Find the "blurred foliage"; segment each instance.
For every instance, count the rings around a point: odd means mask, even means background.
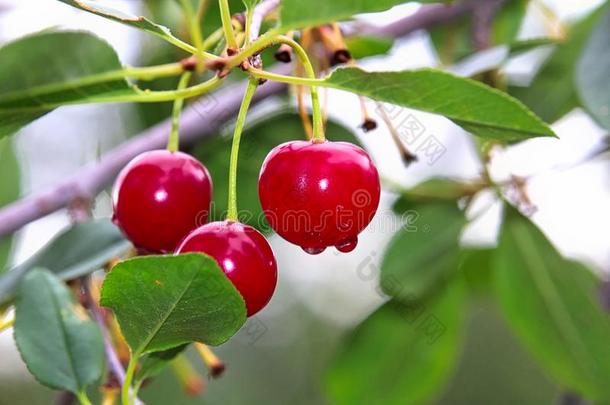
[[[551,123],[556,121],[572,110],[580,105],[576,91],[575,78],[576,67],[583,48],[607,4],[575,24],[570,28],[567,40],[562,44],[558,45],[552,54],[544,63],[531,84],[526,87],[509,86],[509,93],[523,102],[545,121]]]
[[[555,378],[573,391],[600,402],[607,402],[610,398],[610,388],[606,382],[610,376],[610,347],[607,343],[610,339],[610,319],[601,306],[598,298],[600,281],[582,264],[563,258],[531,221],[511,207],[506,207],[506,214],[499,244],[492,259],[494,292],[511,327],[526,346]]]
[[[451,381],[439,402],[439,405],[466,405],[479,404],[512,405],[516,404],[529,405],[552,404],[558,398],[560,390],[545,374],[544,372],[519,345],[502,319],[493,303],[487,297],[473,303],[470,312],[465,343],[461,357]],[[484,267],[472,270],[485,270]]]
[[[21,176],[19,164],[14,149],[12,139],[0,139],[0,172],[2,175],[0,178],[0,207],[7,205],[19,197],[20,193],[20,182]],[[5,271],[9,260],[12,244],[12,238],[8,237],[6,238],[0,238],[0,274]]]
[[[394,43],[393,39],[389,38],[370,36],[353,36],[345,38],[345,42],[347,47],[351,55],[354,59],[359,59],[372,56],[382,55],[388,53],[392,47]]]
[[[392,300],[376,311],[359,326],[344,344],[331,366],[328,375],[328,392],[334,404],[375,403],[404,405],[425,403],[439,395],[455,364],[461,346],[463,321],[466,310],[465,303],[466,296],[462,282],[458,280],[438,294],[426,300],[404,303]]]
[[[610,10],[607,6],[602,17],[600,17],[596,26],[584,47],[584,51],[577,66],[576,73],[576,82],[578,93],[583,104],[594,119],[601,125],[607,129],[610,129],[610,82],[608,79],[608,73],[610,70],[610,47],[608,47],[608,39],[610,36]]]
[[[384,254],[384,258],[381,269],[381,285],[384,292],[398,300],[410,300],[419,299],[427,295],[449,278],[457,270],[459,258],[459,239],[461,231],[467,222],[463,212],[459,209],[455,201],[437,201],[425,204],[409,205],[407,209],[402,208],[398,213],[401,217],[402,226],[394,236]]]
[[[64,280],[71,280],[88,274],[103,267],[110,260],[120,256],[132,246],[122,235],[118,229],[107,219],[100,219],[89,222],[76,224],[60,232],[33,256],[10,271],[0,276],[0,304],[11,300],[15,289],[23,277],[30,271],[36,268],[43,268],[51,271]]]
[[[450,65],[475,52],[476,48],[473,42],[473,33],[476,28],[473,26],[474,14],[467,14],[460,20],[453,22],[436,26],[428,30],[432,40],[440,59],[443,64]],[[506,5],[502,7],[493,20],[492,33],[490,40],[490,45],[510,44],[514,41],[521,25],[527,9],[528,0],[509,0]]]

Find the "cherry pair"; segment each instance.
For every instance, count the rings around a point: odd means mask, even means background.
[[[207,223],[212,193],[212,181],[206,168],[194,158],[181,152],[151,151],[140,155],[130,162],[119,175],[113,193],[114,221],[137,247],[151,252],[168,253],[202,252],[214,257],[224,272],[244,297],[249,317],[262,309],[271,298],[276,285],[277,271],[274,255],[264,236],[250,226],[230,221]],[[268,221],[274,230],[281,236],[312,254],[321,253],[327,246],[334,246],[342,252],[349,252],[356,247],[358,234],[368,225],[378,206],[380,190],[377,170],[364,150],[348,143],[294,141],[278,146],[268,155],[262,167],[259,182],[259,196]]]
[[[277,278],[276,262],[271,248],[263,235],[253,228],[239,223],[229,221],[208,223],[209,211],[212,195],[212,183],[209,172],[199,161],[184,153],[158,150],[141,154],[130,162],[119,174],[113,192],[114,221],[137,248],[153,253],[169,253],[202,252],[214,257],[223,271],[239,291],[246,304],[248,317],[254,314],[267,304],[274,291]]]

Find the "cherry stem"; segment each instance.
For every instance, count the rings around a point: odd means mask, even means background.
[[[219,0],[219,5],[222,24],[223,29],[227,45],[227,47],[236,50],[238,47],[237,43],[233,29],[231,19],[231,15],[228,0]]]
[[[187,357],[183,353],[172,360],[170,364],[177,378],[185,391],[192,394],[199,394],[199,392],[189,392],[194,386],[198,386],[203,389],[204,381],[202,377],[199,373],[193,366]]]
[[[87,395],[85,391],[81,391],[76,394],[76,396],[81,405],[92,405],[92,404]]]
[[[167,148],[170,152],[174,152],[178,151],[179,147],[179,129],[181,112],[183,107],[184,102],[184,98],[177,98],[174,102],[173,106],[172,117],[172,122],[170,135],[168,141]],[[185,72],[181,77],[178,85],[177,90],[182,90],[186,88],[191,77],[191,72]]]
[[[201,30],[199,24],[199,17],[193,8],[191,0],[181,0],[181,4],[189,27],[189,33],[192,41],[195,46],[196,50],[196,62],[197,60],[196,68],[197,72],[201,72],[203,69],[203,64],[204,60],[203,55],[203,40]]]
[[[245,46],[249,44],[251,39],[250,34],[254,9],[250,7],[247,7],[246,12],[246,18],[244,32],[245,37],[244,42]]]
[[[197,351],[201,358],[213,377],[217,377],[221,374],[225,367],[225,365],[208,346],[202,343],[196,342],[194,345]]]
[[[323,118],[321,110],[317,86],[315,84],[322,82],[317,80],[313,66],[305,50],[293,39],[283,35],[274,35],[271,31],[269,35],[265,34],[251,44],[239,54],[239,59],[243,60],[244,56],[248,57],[253,55],[272,45],[279,44],[285,44],[291,47],[297,56],[300,62],[303,66],[308,77],[299,82],[298,77],[292,84],[302,84],[309,85],[311,94],[313,119],[313,142],[325,142]],[[233,61],[228,64],[229,67],[236,64],[236,61]],[[263,72],[256,69],[251,69],[251,72]]]
[[[13,326],[15,321],[14,318],[9,320],[3,321],[0,322],[0,332],[1,332],[10,328]]]
[[[313,79],[295,76],[290,76],[271,72],[252,67],[249,67],[248,72],[253,76],[260,79],[263,79],[295,85],[306,86],[320,86],[333,87],[326,83],[324,79]]]
[[[131,386],[137,365],[138,363],[139,353],[131,353],[131,355],[126,372],[125,379],[122,388],[122,394],[121,396],[123,405],[129,405],[133,404],[132,398],[130,396],[130,392]],[[133,392],[134,398],[138,393]]]
[[[206,51],[208,50],[217,44],[223,37],[224,33],[223,28],[220,28],[210,34],[203,42],[202,47],[202,51]]]
[[[237,119],[233,137],[230,159],[229,179],[228,202],[228,207],[227,220],[232,221],[238,221],[237,200],[237,170],[238,156],[241,137],[247,114],[251,101],[258,85],[258,80],[254,78],[250,78],[241,104]]]
[[[197,48],[171,35],[166,36],[161,37],[171,44],[181,49],[194,55],[198,53]],[[218,56],[208,52],[202,51],[200,56],[204,59],[212,60],[218,58]]]
[[[377,101],[376,103],[377,109],[392,138],[395,145],[398,149],[404,162],[407,164],[417,161],[417,156],[410,151],[403,143],[399,133],[388,114],[384,106],[381,102]]]

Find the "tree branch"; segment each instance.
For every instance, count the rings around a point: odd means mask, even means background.
[[[68,178],[45,190],[31,195],[4,207],[0,212],[0,237],[11,234],[31,222],[70,205],[76,199],[91,199],[111,183],[121,169],[133,158],[143,152],[164,147],[171,127],[170,118],[135,136],[129,140],[104,154],[99,161],[86,165]],[[245,86],[245,82],[239,85],[228,87],[206,96],[186,108],[181,117],[181,144],[186,146],[190,145],[216,133],[224,123],[232,119],[238,111]],[[383,27],[363,27],[359,33],[373,35],[397,37],[460,17],[472,9],[472,3],[468,2],[454,5],[437,5],[425,6],[415,14]],[[253,104],[286,90],[286,84],[269,82],[259,88],[254,96]],[[276,0],[266,0],[257,7],[265,7],[268,13],[276,7]],[[290,66],[283,65],[276,72],[287,75],[290,71]],[[253,22],[252,33],[257,36],[260,25],[255,27]],[[258,9],[255,13],[262,22],[263,13]]]
[[[381,27],[377,27],[368,25],[356,27],[357,34],[372,35],[390,37],[402,37],[418,30],[425,29],[440,25],[459,18],[472,11],[478,2],[477,0],[471,0],[449,5],[440,4],[426,5],[422,6],[415,14],[408,16],[395,22]]]
[[[253,12],[252,17],[249,36],[249,39],[252,43],[259,35],[262,23],[265,17],[276,9],[280,5],[280,0],[265,0],[258,5]]]
[[[493,20],[495,16],[505,2],[505,0],[488,0],[476,4],[473,10],[473,14],[474,20],[472,36],[474,45],[477,50],[480,51],[487,49],[491,46]]]

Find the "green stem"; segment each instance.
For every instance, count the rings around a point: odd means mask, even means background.
[[[164,35],[162,38],[166,39],[170,43],[175,46],[185,51],[194,55],[198,54],[197,48],[175,37],[171,36],[165,37]],[[208,52],[202,52],[201,54],[202,58],[207,60],[214,59],[218,59],[218,56]]]
[[[184,98],[177,98],[174,102],[172,114],[172,125],[170,135],[168,140],[167,149],[172,152],[176,152],[179,148],[179,131],[180,117],[184,102]],[[191,72],[185,72],[182,76],[179,82],[177,89],[182,90],[186,88],[191,77]]]
[[[230,160],[229,180],[228,201],[228,207],[227,220],[232,221],[238,221],[237,200],[237,171],[238,155],[241,137],[247,114],[252,98],[258,85],[258,80],[254,78],[250,78],[242,102],[238,115],[234,132]]]
[[[6,321],[2,321],[0,317],[0,332],[1,332],[12,327],[14,324],[15,320],[14,318]]]
[[[250,43],[250,33],[252,17],[253,17],[254,8],[250,7],[249,6],[246,10],[246,19],[244,33],[245,33],[245,37],[244,44],[247,45]]]
[[[86,99],[82,99],[57,103],[41,103],[37,105],[25,107],[8,108],[4,108],[4,99],[0,105],[0,111],[3,113],[16,113],[40,111],[56,108],[60,106],[67,105],[99,103],[138,102],[160,102],[173,101],[178,98],[188,98],[198,96],[206,93],[217,87],[224,80],[215,76],[207,81],[191,87],[182,90],[160,91],[155,91],[135,89],[135,94],[103,96],[93,96]]]
[[[325,138],[323,126],[323,117],[321,110],[316,82],[316,77],[315,72],[306,52],[297,42],[290,38],[282,35],[277,35],[272,32],[268,32],[252,43],[233,58],[231,58],[227,64],[227,69],[238,65],[244,60],[270,46],[277,44],[285,44],[291,47],[303,65],[306,73],[310,81],[310,86],[313,115],[313,140],[316,142],[323,142]]]
[[[189,28],[190,37],[194,44],[196,49],[197,71],[201,73],[203,66],[203,40],[200,27],[199,26],[199,21],[198,16],[192,6],[191,0],[181,0],[181,2]]]
[[[129,405],[133,403],[132,398],[130,398],[130,390],[133,379],[138,361],[139,353],[132,353],[128,365],[126,372],[124,383],[123,383],[121,396],[123,405]]]
[[[202,47],[203,51],[207,51],[208,50],[217,44],[224,36],[224,32],[222,28],[220,28],[216,30],[206,38],[203,42]]]
[[[238,46],[233,29],[231,19],[231,15],[229,7],[228,0],[219,0],[219,3],[222,25],[228,49],[229,48],[237,50]]]
[[[183,66],[179,63],[172,63],[162,65],[147,67],[127,67],[120,70],[116,70],[88,76],[62,83],[55,83],[38,87],[24,95],[28,98],[63,90],[86,86],[129,78],[146,81],[150,81],[158,78],[174,76],[180,75],[184,71]],[[23,89],[18,91],[6,93],[2,98],[2,103],[17,100],[24,97]]]
[[[87,395],[85,391],[84,390],[76,394],[76,396],[81,405],[92,405],[92,404]]]
[[[200,0],[199,3],[197,10],[196,15],[197,20],[200,21],[203,19],[204,15],[207,10],[208,9],[210,0]]]
[[[260,79],[264,79],[296,85],[309,86],[317,86],[330,87],[325,83],[324,79],[312,79],[301,77],[284,75],[258,69],[253,67],[249,67],[248,72],[253,76]]]

